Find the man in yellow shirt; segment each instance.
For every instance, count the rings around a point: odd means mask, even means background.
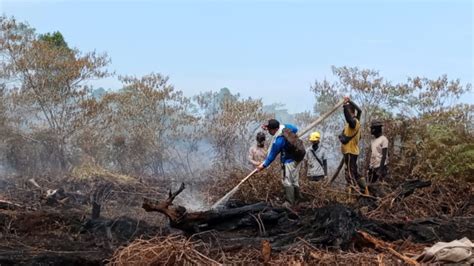
[[[360,123],[360,119],[362,111],[359,107],[346,96],[344,99],[343,109],[346,122],[342,134],[338,136],[341,143],[341,150],[344,156],[345,172],[345,177],[348,185],[352,186],[359,185],[362,193],[368,194],[368,190],[365,179],[359,175],[357,165],[357,160],[359,153],[359,141],[361,133],[360,131],[361,127]]]

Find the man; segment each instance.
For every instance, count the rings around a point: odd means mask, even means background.
[[[276,119],[271,119],[262,127],[266,130],[273,136],[266,159],[256,168],[260,171],[268,167],[275,159],[277,155],[281,153],[280,157],[282,165],[283,173],[282,181],[287,202],[285,205],[294,205],[296,201],[300,199],[299,180],[299,169],[298,164],[293,157],[288,151],[289,146],[283,134],[285,127],[295,134],[296,134],[298,130],[295,126],[289,124],[281,125]]]
[[[362,111],[359,107],[346,96],[344,99],[343,109],[346,122],[342,134],[338,136],[341,143],[341,149],[344,158],[345,170],[345,175],[346,181],[349,186],[354,186],[357,184],[360,188],[362,193],[369,194],[365,179],[359,175],[357,167],[357,160],[359,153],[359,141],[361,133],[360,132],[360,119]]]
[[[388,168],[387,166],[388,162],[388,139],[384,136],[382,132],[383,122],[375,120],[371,124],[371,134],[376,138],[371,141],[371,152],[368,177],[370,183],[374,183],[379,180],[383,180],[386,176]]]
[[[256,137],[257,144],[251,146],[249,150],[248,159],[251,164],[254,168],[259,166],[264,160],[267,152],[265,148],[265,139],[266,141],[265,133],[261,132],[259,132]]]
[[[309,139],[312,145],[306,149],[305,162],[307,174],[307,178],[311,181],[319,181],[323,179],[327,176],[327,161],[319,148],[320,140],[320,132],[314,132],[310,134]]]

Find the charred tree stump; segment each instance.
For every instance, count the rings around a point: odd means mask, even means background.
[[[94,201],[93,200],[92,204],[91,219],[93,220],[98,219],[100,218],[101,206],[101,205]]]
[[[101,207],[103,203],[105,203],[109,196],[110,196],[113,184],[109,183],[103,183],[98,185],[91,195],[91,205],[92,203],[91,219],[94,220],[100,218]]]

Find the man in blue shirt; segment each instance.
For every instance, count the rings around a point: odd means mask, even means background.
[[[289,204],[294,205],[296,201],[300,198],[299,181],[299,164],[292,157],[292,155],[287,152],[288,144],[286,139],[282,134],[284,128],[287,128],[296,134],[298,130],[295,126],[288,124],[281,125],[276,119],[271,119],[262,127],[266,130],[273,136],[266,159],[256,168],[260,171],[268,167],[275,159],[278,154],[281,153],[281,160],[283,173],[282,177],[282,181],[287,201]]]

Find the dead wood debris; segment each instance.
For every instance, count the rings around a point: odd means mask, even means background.
[[[367,249],[358,252],[354,251],[346,251],[342,252],[337,250],[320,249],[316,248],[302,239],[289,249],[281,252],[269,252],[262,254],[263,249],[253,248],[244,248],[229,252],[224,252],[218,248],[212,248],[207,244],[199,240],[195,240],[195,237],[186,238],[179,235],[172,235],[165,237],[161,236],[147,240],[141,239],[135,241],[127,247],[123,247],[115,252],[110,262],[111,265],[199,265],[203,264],[210,265],[236,264],[243,265],[251,264],[292,265],[322,264],[327,265],[390,265],[407,263],[395,255],[399,252],[393,250],[381,249],[380,253],[371,251]],[[411,245],[403,248],[400,252],[411,254],[419,253],[424,247],[420,245],[415,246]]]

